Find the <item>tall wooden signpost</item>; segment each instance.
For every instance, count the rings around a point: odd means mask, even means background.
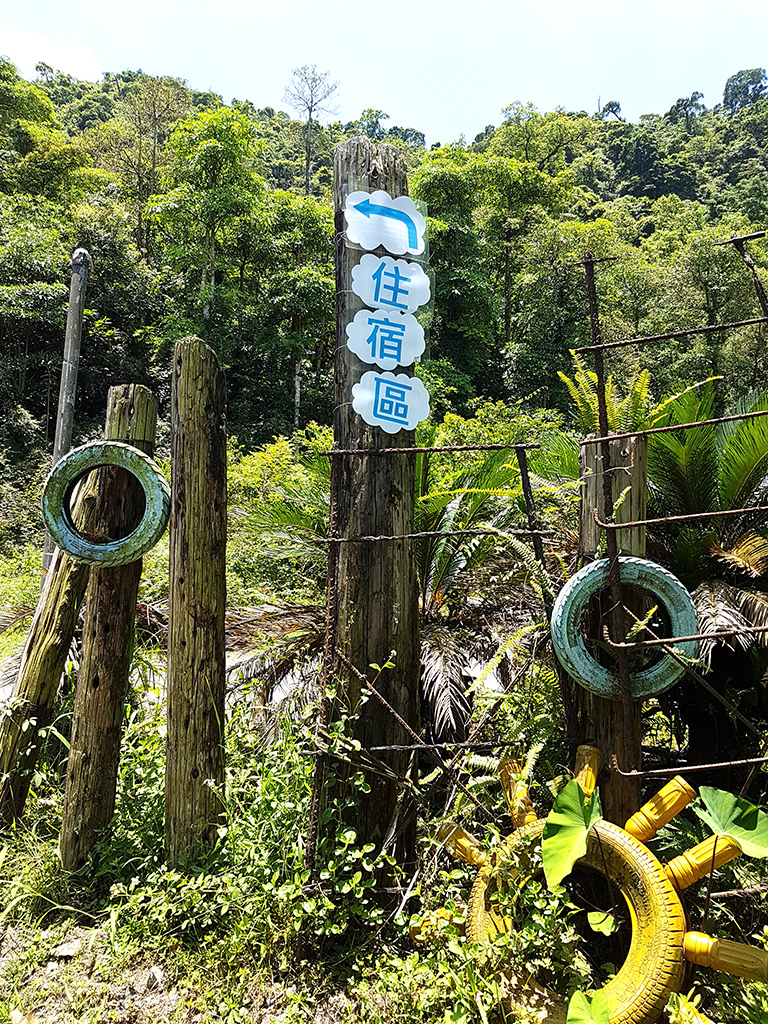
[[[334,453],[332,460],[331,542],[329,556],[329,607],[326,667],[336,686],[334,712],[357,714],[352,730],[361,747],[412,744],[412,738],[385,703],[412,729],[418,730],[420,663],[417,584],[411,541],[403,536],[413,532],[415,455],[377,454],[380,450],[414,446],[414,425],[428,414],[428,397],[422,383],[412,375],[413,362],[423,349],[423,334],[411,311],[424,300],[424,272],[413,258],[424,251],[424,220],[408,198],[405,162],[396,147],[372,144],[367,138],[355,138],[339,146],[334,154],[337,320],[335,380]],[[327,791],[331,800],[342,789],[358,797],[345,822],[357,831],[357,843],[385,847],[404,866],[414,859],[415,816],[403,813],[403,798],[414,761],[409,751],[388,751],[377,756],[386,761],[392,775],[366,774],[369,792],[360,794],[334,764],[338,787]],[[357,538],[385,538],[374,542]]]

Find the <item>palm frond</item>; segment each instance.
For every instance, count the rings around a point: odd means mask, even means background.
[[[699,656],[709,667],[715,646],[719,643],[732,648],[734,641],[746,650],[751,645],[751,637],[744,632],[751,625],[739,606],[738,589],[722,580],[712,579],[702,582],[691,594],[698,618],[699,632],[703,634],[716,634],[729,633],[731,642],[722,636],[718,639],[700,641]]]
[[[768,416],[740,421],[735,429],[718,434],[721,441],[720,462],[720,499],[722,508],[737,508],[764,503],[762,499],[768,491]],[[763,396],[749,411],[762,411],[768,408],[768,396]],[[768,523],[768,516],[763,512],[762,520]]]
[[[763,629],[768,629],[768,594],[756,590],[741,588],[734,588],[735,592],[734,596],[742,613],[752,626]],[[768,645],[768,633],[758,633],[752,635],[751,642],[764,646]]]
[[[749,575],[753,577],[759,577],[768,574],[768,539],[758,534],[750,533],[740,537],[725,550],[715,539],[710,545],[710,554],[718,561],[734,572]]]
[[[575,434],[552,430],[543,436],[539,448],[532,451],[529,457],[529,465],[532,473],[543,480],[552,481],[577,481],[581,475],[579,464],[579,446]]]
[[[428,709],[432,736],[439,742],[461,741],[465,739],[470,713],[470,706],[465,692],[464,675],[467,663],[466,655],[450,631],[440,625],[430,625],[423,629],[421,639],[421,656],[422,660],[421,683],[423,697]]]
[[[0,634],[1,634],[11,629],[31,616],[35,610],[33,606],[15,606],[0,610]]]

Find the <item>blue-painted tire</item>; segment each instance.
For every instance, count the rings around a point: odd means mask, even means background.
[[[567,672],[585,688],[610,699],[621,700],[620,684],[616,673],[598,663],[589,652],[580,631],[581,618],[592,596],[608,584],[608,559],[601,559],[587,565],[572,577],[559,593],[553,609],[551,624],[552,641],[557,657]],[[650,592],[669,613],[673,636],[689,636],[698,633],[697,615],[690,594],[672,573],[655,563],[633,556],[621,556],[619,560],[622,584],[636,586]],[[684,671],[684,667],[667,654],[654,664],[630,675],[631,695],[637,699],[643,699],[665,691],[673,685]],[[686,657],[694,657],[698,646],[695,640],[676,644],[676,650]]]
[[[68,554],[78,560],[103,566],[123,565],[138,560],[158,542],[168,524],[170,505],[170,493],[168,485],[156,463],[140,450],[126,443],[115,441],[88,443],[68,452],[49,473],[43,490],[42,510],[47,530],[56,544]],[[142,486],[145,496],[145,510],[141,521],[134,531],[120,539],[101,543],[88,540],[77,528],[72,519],[70,504],[71,497],[78,480],[87,473],[100,466],[117,466],[133,474]]]

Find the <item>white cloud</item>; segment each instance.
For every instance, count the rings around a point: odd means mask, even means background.
[[[41,61],[76,78],[93,81],[100,81],[104,70],[101,65],[101,61],[92,48],[86,43],[57,43],[45,35],[23,30],[4,29],[0,41],[0,52],[14,63],[23,79],[31,80],[37,77],[35,66]]]

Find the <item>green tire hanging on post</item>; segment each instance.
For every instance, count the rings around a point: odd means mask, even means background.
[[[580,630],[580,621],[593,595],[608,584],[609,559],[602,559],[586,565],[567,582],[556,599],[551,620],[551,634],[556,655],[564,668],[583,687],[604,697],[621,700],[621,690],[617,674],[598,663],[588,650]],[[669,614],[673,636],[691,636],[698,632],[697,616],[690,594],[672,573],[655,563],[637,557],[621,556],[619,560],[621,584],[635,586],[651,593]],[[655,663],[630,675],[630,688],[633,699],[644,699],[669,689],[684,671],[683,666],[669,655],[665,654]],[[692,640],[674,646],[683,657],[695,657],[698,641]]]
[[[104,441],[86,444],[70,451],[53,467],[45,483],[42,500],[42,511],[47,530],[56,544],[69,555],[81,561],[106,566],[122,565],[138,560],[158,542],[168,524],[170,505],[170,489],[159,468],[150,457],[131,445],[116,441]],[[79,532],[72,519],[70,501],[77,482],[88,472],[101,466],[115,466],[126,470],[139,480],[145,495],[145,510],[139,525],[126,537],[106,542],[92,542]]]

